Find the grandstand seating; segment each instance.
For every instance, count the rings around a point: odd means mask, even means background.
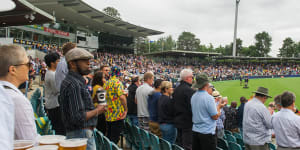
[[[233,142],[229,142],[229,149],[232,150],[242,150],[241,146],[238,144]]]
[[[228,142],[232,142],[236,143],[237,142],[236,138],[232,135],[227,135],[227,140]]]
[[[167,141],[163,139],[159,139],[160,145],[160,150],[171,150],[172,148],[171,144]]]
[[[268,143],[270,150],[276,150],[276,146],[273,144],[272,143]]]
[[[172,150],[185,150],[183,148],[175,144],[172,145]]]
[[[218,138],[217,143],[218,147],[222,148],[224,150],[229,150],[229,146],[226,140]]]

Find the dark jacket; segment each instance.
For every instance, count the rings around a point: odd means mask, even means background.
[[[137,115],[137,104],[135,102],[136,91],[138,87],[137,85],[133,83],[134,84],[131,84],[128,88],[128,95],[127,100],[128,110],[128,114],[135,115]]]
[[[173,95],[174,103],[174,109],[175,114],[174,123],[176,127],[177,128],[181,128],[185,129],[192,128],[193,123],[192,122],[191,100],[191,98],[195,91],[191,88],[191,84],[188,83],[184,81],[181,81],[179,86],[175,88]]]
[[[173,124],[174,116],[174,110],[173,101],[169,96],[163,95],[159,98],[158,103],[158,121],[160,124],[164,123]]]
[[[245,104],[246,103],[241,103],[241,104],[238,109],[237,112],[237,119],[239,128],[242,128],[243,120],[243,115]]]

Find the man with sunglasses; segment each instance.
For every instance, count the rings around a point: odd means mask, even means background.
[[[93,57],[93,55],[87,51],[83,49],[79,48],[74,48],[67,53],[65,57],[68,65],[69,71],[67,75],[61,84],[60,95],[60,105],[62,113],[62,119],[64,126],[66,130],[66,135],[68,139],[75,138],[87,138],[87,150],[96,150],[94,135],[93,131],[97,124],[97,116],[105,111],[105,105],[99,105],[95,108],[83,76],[88,75],[91,71],[90,65],[90,61]]]
[[[14,119],[15,124],[14,125],[14,140],[31,140],[35,141],[38,136],[35,121],[34,114],[32,106],[30,102],[17,87],[18,87],[23,83],[28,80],[28,74],[30,65],[30,61],[27,56],[25,49],[23,47],[16,45],[4,45],[0,47],[0,84],[4,89],[5,94],[9,96],[12,100],[14,104],[14,117],[9,119]],[[11,122],[8,119],[7,123]],[[13,126],[13,124],[10,125]]]

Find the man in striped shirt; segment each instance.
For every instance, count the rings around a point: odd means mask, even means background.
[[[255,97],[249,102],[245,104],[243,120],[243,133],[244,141],[246,148],[246,150],[269,150],[268,145],[268,144],[271,140],[271,133],[269,129],[272,129],[271,119],[271,115],[267,108],[266,108],[264,104],[269,97],[268,93],[268,89],[263,87],[259,87],[257,91],[253,92],[255,93]]]
[[[97,115],[103,113],[105,110],[105,105],[99,105],[95,108],[89,92],[86,87],[85,80],[83,76],[90,73],[90,61],[93,57],[89,52],[83,49],[79,48],[75,48],[66,53],[66,59],[68,64],[69,72],[66,77],[63,81],[61,85],[60,96],[60,103],[62,114],[62,119],[66,130],[66,134],[68,139],[73,138],[87,138],[87,150],[96,150],[95,142],[93,134],[93,131],[96,126],[97,122]]]

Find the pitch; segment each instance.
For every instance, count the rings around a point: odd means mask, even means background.
[[[253,95],[253,91],[257,90],[258,87],[261,86],[265,87],[269,89],[269,95],[273,97],[273,98],[269,98],[265,104],[266,105],[268,105],[273,100],[276,95],[283,93],[285,91],[290,91],[295,93],[296,97],[296,105],[299,110],[300,106],[300,78],[272,78],[268,79],[249,79],[249,85],[248,83],[249,88],[243,88],[243,86],[240,86],[240,80],[228,81],[213,82],[213,84],[217,90],[221,93],[222,96],[227,96],[230,104],[231,101],[237,101],[239,104],[239,97],[244,96],[248,99]]]

